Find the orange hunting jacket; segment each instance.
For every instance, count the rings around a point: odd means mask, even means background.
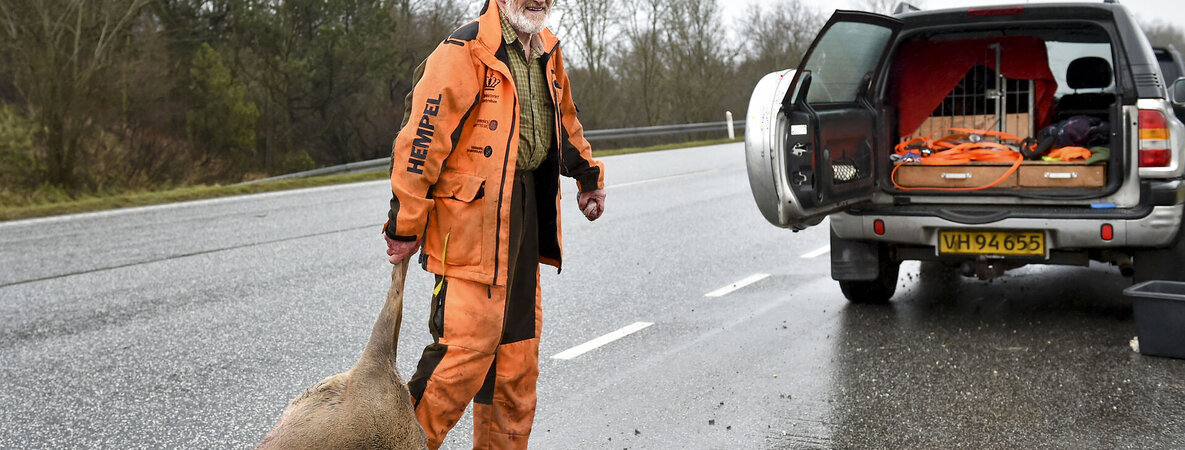
[[[423,65],[423,75],[413,88],[410,117],[393,143],[391,180],[392,196],[388,220],[383,230],[392,240],[422,240],[426,271],[492,285],[505,285],[507,279],[510,205],[519,144],[519,102],[508,64],[508,48],[503,41],[501,21],[495,0],[489,0],[477,20],[459,28],[436,48]],[[540,33],[545,52],[542,57],[550,94],[556,110],[555,133],[545,161],[535,172],[540,243],[540,262],[561,267],[561,251],[559,174],[575,178],[582,193],[603,188],[603,164],[593,159],[574,105],[557,38],[547,28]]]

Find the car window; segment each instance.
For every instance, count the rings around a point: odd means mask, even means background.
[[[854,102],[859,91],[861,80],[874,69],[880,59],[887,40],[891,35],[891,30],[877,25],[855,22],[839,22],[830,27],[818,42],[804,68],[811,72],[812,80],[807,97],[808,103]]]

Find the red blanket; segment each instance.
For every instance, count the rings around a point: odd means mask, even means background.
[[[1057,84],[1049,67],[1046,47],[1042,39],[1026,36],[1011,36],[994,38],[946,41],[913,41],[903,45],[896,60],[894,71],[893,100],[898,107],[900,136],[908,135],[918,128],[969,71],[976,64],[995,69],[995,54],[987,49],[993,42],[1001,45],[1002,74],[1010,79],[1034,80],[1034,115],[1037,130],[1050,124],[1054,97]]]

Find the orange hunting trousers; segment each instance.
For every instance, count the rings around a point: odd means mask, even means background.
[[[538,264],[539,244],[534,181],[531,171],[520,171],[515,177],[512,196],[510,228],[510,269],[506,286],[492,286],[451,277],[437,276],[430,313],[429,328],[434,340],[424,350],[416,371],[409,382],[417,418],[427,435],[429,448],[440,448],[447,432],[459,421],[471,399],[473,403],[474,427],[473,448],[526,448],[535,410],[541,311]]]

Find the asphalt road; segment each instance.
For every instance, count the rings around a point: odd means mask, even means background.
[[[590,224],[575,211],[574,183],[564,181],[565,271],[543,267],[544,316],[538,410],[531,442],[533,448],[1185,448],[1185,361],[1139,355],[1128,346],[1135,332],[1129,301],[1120,292],[1131,283],[1110,267],[1028,267],[988,283],[949,275],[931,266],[904,264],[897,295],[889,306],[849,305],[830,278],[825,226],[793,234],[763,221],[749,193],[741,144],[607,157],[607,215]],[[268,430],[292,396],[323,378],[348,369],[358,357],[385,296],[390,269],[379,232],[390,193],[383,181],[0,224],[0,448],[249,448]],[[430,276],[414,267],[409,276],[398,369],[409,377],[426,342]],[[633,332],[569,359],[552,358],[622,328]],[[466,417],[445,442],[448,448],[468,448],[472,429]],[[733,290],[726,289],[743,280],[757,280]]]

